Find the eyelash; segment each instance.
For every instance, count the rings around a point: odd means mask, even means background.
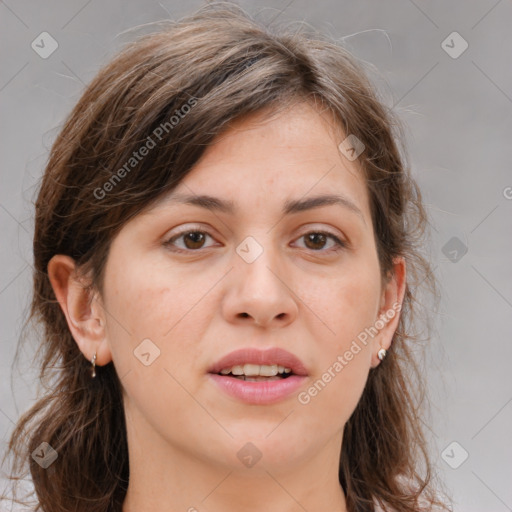
[[[189,229],[174,235],[164,243],[165,246],[170,248],[173,252],[184,253],[189,253],[198,252],[205,248],[191,249],[186,249],[176,248],[173,244],[174,241],[190,233],[200,233],[213,238],[208,232],[197,229]],[[317,250],[309,249],[311,251],[317,253],[325,252],[326,253],[334,252],[336,253],[346,248],[347,244],[339,239],[337,236],[327,231],[322,231],[312,230],[300,236],[299,239],[311,234],[318,234],[323,235],[335,241],[335,247],[326,250],[322,249]]]

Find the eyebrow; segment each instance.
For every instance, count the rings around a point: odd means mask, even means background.
[[[282,214],[287,215],[301,212],[320,207],[332,205],[339,205],[351,211],[361,217],[365,223],[363,212],[349,199],[341,195],[326,194],[308,198],[293,200],[287,200],[284,205]],[[193,205],[213,211],[217,211],[233,215],[236,210],[235,203],[231,200],[227,200],[208,195],[186,195],[176,194],[169,197],[170,202]]]

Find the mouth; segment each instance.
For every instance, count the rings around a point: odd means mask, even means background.
[[[254,378],[258,377],[271,378],[287,378],[291,375],[307,376],[308,372],[303,362],[296,356],[290,352],[281,348],[272,348],[264,350],[249,348],[245,348],[234,351],[228,354],[216,362],[208,369],[208,373],[223,375],[229,375],[233,377],[247,377]]]
[[[271,404],[283,400],[303,385],[307,378],[308,372],[304,364],[294,355],[284,349],[275,348],[264,351],[257,349],[242,349],[231,353],[221,359],[213,365],[208,372],[211,378],[221,390],[239,401],[255,405],[262,405]]]
[[[216,374],[250,382],[267,382],[285,379],[288,378],[294,374],[291,368],[276,364],[272,365],[260,365],[247,363],[243,365],[238,365],[228,368],[224,368]]]

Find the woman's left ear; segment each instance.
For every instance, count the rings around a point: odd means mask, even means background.
[[[404,297],[406,288],[406,265],[404,257],[398,257],[393,260],[393,268],[390,270],[388,279],[382,291],[379,313],[377,318],[375,324],[379,332],[374,338],[371,368],[377,367],[386,356],[384,351],[388,351],[390,347],[399,322]]]

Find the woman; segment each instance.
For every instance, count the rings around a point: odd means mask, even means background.
[[[425,216],[419,193],[401,155],[393,128],[398,123],[379,101],[362,69],[346,51],[316,34],[274,33],[232,5],[214,4],[128,46],[97,75],[74,109],[53,146],[36,204],[32,317],[44,324],[41,377],[48,382],[48,392],[20,421],[10,440],[18,472],[28,460],[40,510],[49,511],[271,511],[417,511],[443,507],[433,488],[425,441],[420,426],[419,393],[411,355],[414,285],[420,278],[430,282],[428,264],[418,253]]]

